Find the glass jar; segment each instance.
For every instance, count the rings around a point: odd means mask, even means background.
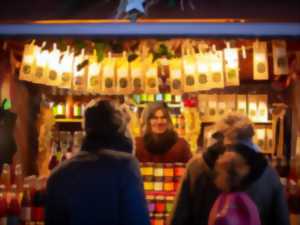
[[[159,195],[158,194],[155,198],[156,202],[155,203],[155,212],[159,214],[161,213],[165,213],[166,211],[166,207],[165,196]]]
[[[164,177],[164,179],[163,190],[167,192],[171,192],[175,190],[175,185],[174,178],[172,177]]]

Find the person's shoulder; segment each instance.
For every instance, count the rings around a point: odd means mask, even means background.
[[[104,160],[108,160],[113,161],[117,163],[122,163],[127,162],[134,161],[136,160],[134,156],[132,154],[125,152],[118,151],[114,150],[106,149],[99,152],[99,157],[102,157],[106,159]]]
[[[202,153],[196,153],[189,161],[186,166],[189,173],[199,173],[207,169],[207,166],[204,160],[203,161],[203,157]]]

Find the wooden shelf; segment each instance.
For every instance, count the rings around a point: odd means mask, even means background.
[[[58,123],[80,123],[84,120],[81,118],[63,118],[61,119],[55,119],[55,122]]]
[[[259,122],[251,122],[255,125],[258,124],[272,124],[273,121],[269,120],[271,121]],[[201,123],[205,123],[210,124],[216,123],[218,121],[201,121]]]
[[[171,196],[176,196],[176,193],[178,192],[174,191],[169,192],[167,191],[145,191],[145,194],[148,195],[156,195]]]
[[[182,107],[182,104],[180,103],[165,103],[167,104],[169,108],[178,108]],[[136,106],[140,108],[144,108],[149,104],[147,103],[143,104],[139,104]],[[149,103],[151,103],[150,101]]]

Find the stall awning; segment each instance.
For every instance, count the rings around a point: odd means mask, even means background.
[[[80,21],[37,21],[29,23],[4,23],[0,24],[0,36],[23,36],[27,37],[48,36],[46,37],[59,36],[86,37],[91,36],[102,37],[121,36],[125,37],[132,36],[152,36],[157,37],[173,36],[189,37],[187,36],[200,37],[285,37],[300,38],[300,22],[285,22],[281,23],[265,22],[228,21],[228,22],[193,20],[141,20],[135,23],[132,23],[127,20],[103,20],[99,21],[95,20],[91,21],[78,20]]]

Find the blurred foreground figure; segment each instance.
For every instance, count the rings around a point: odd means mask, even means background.
[[[54,170],[48,181],[47,188],[46,215],[46,225],[144,225],[150,225],[146,203],[143,188],[143,184],[140,176],[138,163],[129,152],[132,147],[132,141],[125,135],[126,131],[126,125],[121,111],[109,100],[95,101],[85,112],[85,119],[84,124],[86,136],[82,146],[81,152],[73,158],[64,162],[58,168]]]

